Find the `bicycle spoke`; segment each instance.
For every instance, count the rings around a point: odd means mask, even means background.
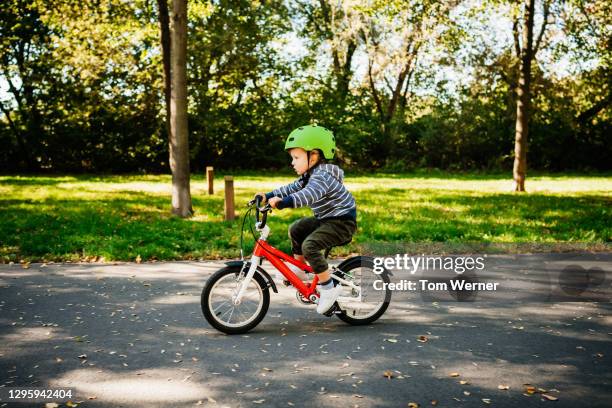
[[[228,313],[228,311],[230,311],[234,308],[228,308],[227,310],[217,317],[219,317],[219,319],[220,319]]]
[[[232,326],[238,326],[244,324],[256,316],[259,309],[263,301],[261,289],[258,283],[254,280],[250,282],[242,296],[241,303],[236,306],[233,302],[234,297],[238,294],[244,281],[238,281],[232,276],[228,275],[218,281],[211,295],[211,300],[210,307],[217,320],[225,324]]]
[[[213,313],[217,313],[215,312],[222,306],[230,302],[231,301],[227,300],[220,304],[218,306],[213,309]]]

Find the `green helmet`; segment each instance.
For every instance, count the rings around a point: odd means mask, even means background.
[[[285,150],[288,150],[292,148],[301,148],[307,151],[311,151],[316,149],[320,149],[326,159],[333,159],[336,149],[335,137],[331,131],[321,126],[315,125],[309,125],[300,127],[292,131],[288,137],[285,144]]]

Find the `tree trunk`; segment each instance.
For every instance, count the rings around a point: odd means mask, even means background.
[[[171,139],[170,113],[171,87],[171,55],[170,32],[170,26],[167,0],[158,0],[159,18],[161,41],[164,78],[164,90],[166,114],[166,123],[168,138]]]
[[[186,55],[187,51],[187,0],[173,0],[173,11],[171,31],[171,83],[170,120],[171,126],[170,139],[170,165],[172,173],[172,213],[184,217],[190,217],[193,213],[190,191],[189,151],[188,140],[187,107]]]
[[[534,6],[535,0],[525,0],[522,27],[522,46],[520,54],[520,68],[518,84],[516,89],[517,95],[517,114],[515,128],[515,153],[513,169],[514,190],[518,192],[525,192],[525,181],[527,165],[527,143],[529,131],[530,102],[531,64],[534,55],[533,46]]]

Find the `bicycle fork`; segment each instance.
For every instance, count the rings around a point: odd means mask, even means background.
[[[247,273],[243,280],[237,293],[232,296],[232,303],[235,305],[240,305],[242,297],[243,297],[244,293],[247,289],[255,273],[259,263],[260,257],[258,256],[252,256],[250,260],[251,264]],[[242,274],[244,269],[244,265],[240,273]]]

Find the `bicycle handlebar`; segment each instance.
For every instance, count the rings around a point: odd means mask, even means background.
[[[255,203],[256,215],[256,221],[258,222],[260,221],[259,217],[260,211],[262,214],[261,224],[260,222],[259,228],[265,227],[267,220],[267,215],[269,211],[273,208],[268,204],[262,207],[260,207],[262,199],[262,196],[258,195],[253,200],[249,201],[248,205],[251,206]]]

